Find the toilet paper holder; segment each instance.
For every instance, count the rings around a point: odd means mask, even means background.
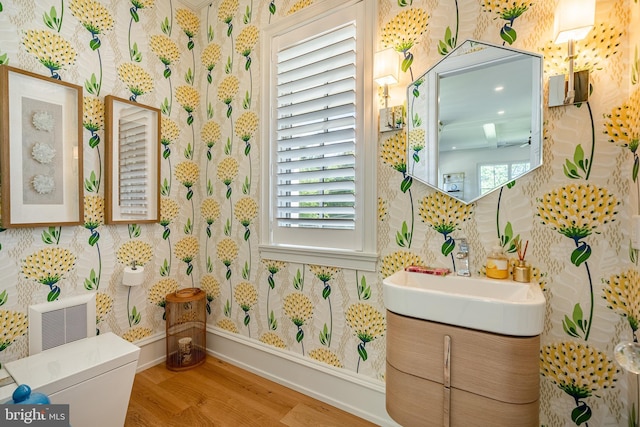
[[[130,266],[125,266],[123,273],[122,284],[126,286],[137,286],[141,285],[144,281],[144,267],[137,265],[135,259]]]

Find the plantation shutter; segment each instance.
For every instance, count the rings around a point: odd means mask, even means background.
[[[356,211],[355,198],[356,90],[356,22],[351,22],[314,37],[278,50],[277,56],[276,177],[276,218],[278,227],[348,230],[355,229]]]

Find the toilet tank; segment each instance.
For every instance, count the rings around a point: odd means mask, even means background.
[[[70,425],[74,427],[115,427],[124,425],[130,396],[140,350],[137,346],[109,332],[62,345],[25,358],[8,363],[4,366],[17,384],[28,384],[32,390],[48,395],[52,404],[69,404]]]

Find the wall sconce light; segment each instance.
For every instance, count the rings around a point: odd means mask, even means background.
[[[401,113],[401,108],[388,107],[389,91],[389,85],[398,84],[398,79],[400,63],[400,58],[397,52],[393,48],[389,48],[376,53],[374,59],[374,79],[379,85],[383,87],[384,108],[380,109],[379,118],[380,123],[379,127],[381,132],[396,130],[402,128],[402,120],[396,120],[396,114]]]
[[[574,72],[575,41],[583,39],[594,26],[596,0],[559,0],[555,13],[554,22],[554,42],[558,44],[567,42],[568,46],[568,75],[551,76],[549,80],[549,107],[568,105],[588,101],[589,85],[589,70]]]

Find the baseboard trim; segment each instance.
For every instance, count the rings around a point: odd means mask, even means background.
[[[207,352],[211,355],[248,371],[365,419],[380,426],[391,427],[400,427],[387,414],[385,408],[385,383],[371,379],[309,359],[301,358],[298,354],[274,348],[256,341],[251,341],[213,326],[207,326]],[[138,372],[164,362],[166,352],[165,333],[160,333],[136,342],[141,349],[137,368]]]
[[[214,327],[208,327],[207,346],[209,354],[234,365],[338,408],[381,426],[399,427],[385,411],[385,386],[382,382],[367,378],[308,359],[303,359],[299,355],[285,351],[257,342],[245,340],[224,330]]]
[[[140,372],[151,367],[161,363],[164,363],[166,358],[166,342],[165,337],[166,335],[163,331],[162,333],[158,333],[135,342],[136,345],[141,349],[136,370],[136,372]]]

